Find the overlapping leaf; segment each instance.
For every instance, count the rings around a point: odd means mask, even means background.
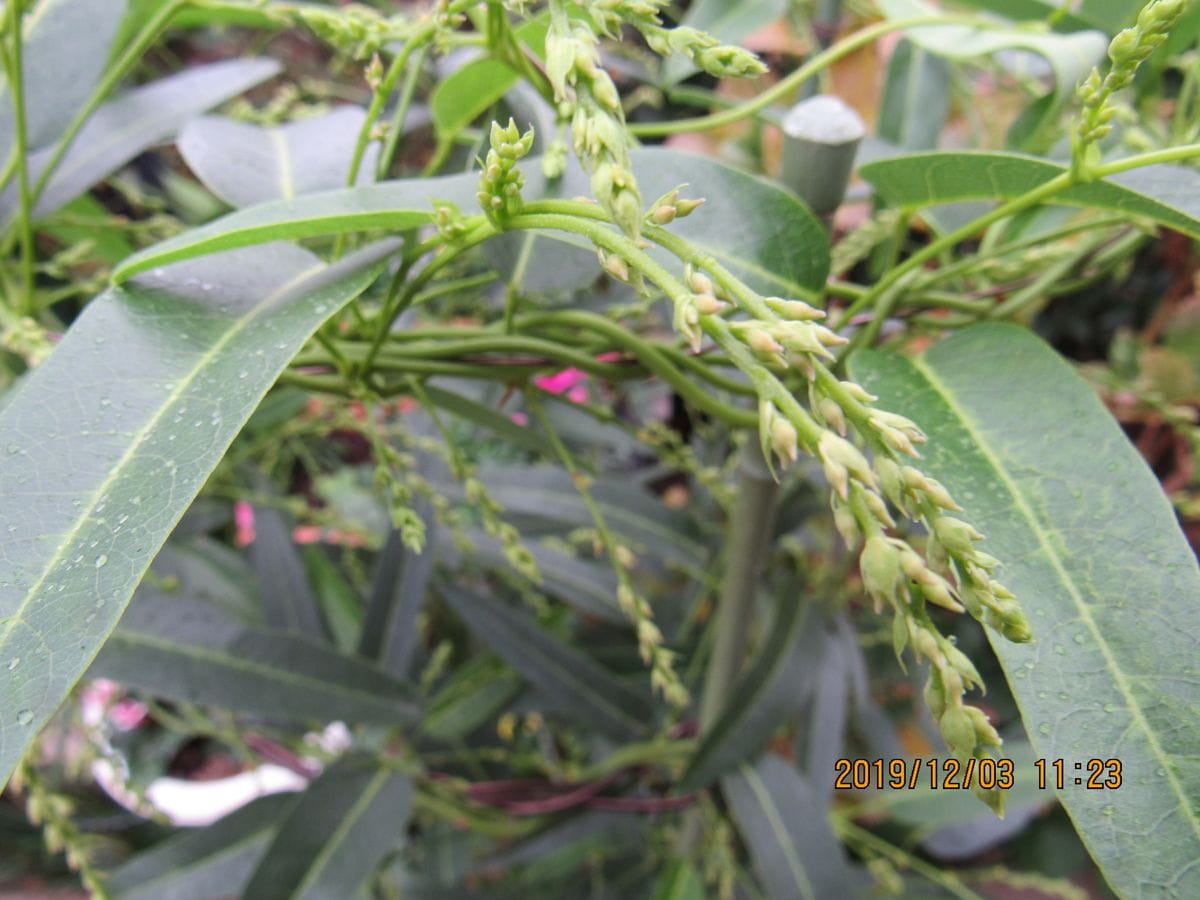
[[[378,259],[396,246],[388,243],[330,268],[296,246],[276,245],[165,269],[126,287],[112,289],[91,303],[48,359],[30,374],[0,412],[0,531],[0,652],[6,672],[6,689],[0,693],[0,780],[6,780],[17,760],[91,660],[116,623],[151,560],[271,384],[317,326],[372,282]]]
[[[855,356],[851,372],[886,407],[911,417],[932,436],[922,464],[949,488],[987,539],[981,547],[1005,562],[1001,578],[1020,598],[1033,628],[1035,643],[1015,645],[991,635],[1039,758],[1062,759],[1071,783],[1093,758],[1118,758],[1124,775],[1120,789],[1086,790],[1070,784],[1059,795],[1083,840],[1118,894],[1188,896],[1200,893],[1200,776],[1200,670],[1195,661],[1200,639],[1200,570],[1157,480],[1091,390],[1054,352],[1026,331],[1007,325],[983,325],[962,331],[913,360],[883,351]]]
[[[1019,154],[987,152],[930,152],[888,158],[863,166],[860,172],[891,205],[914,207],[964,200],[1009,200],[1022,195],[1067,172],[1066,166]],[[1162,164],[1128,170],[1101,180],[1071,186],[1053,196],[1054,203],[1111,210],[1152,220],[1195,237],[1200,237],[1200,171]]]

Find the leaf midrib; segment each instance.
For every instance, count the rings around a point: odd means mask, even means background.
[[[0,648],[6,647],[16,626],[21,623],[34,632],[32,625],[25,621],[25,613],[49,576],[65,558],[68,548],[75,545],[101,498],[122,476],[148,438],[196,382],[199,375],[248,325],[289,291],[325,268],[324,264],[317,264],[301,271],[267,296],[245,316],[234,321],[230,328],[206,351],[198,357],[190,372],[177,380],[175,389],[168,393],[166,400],[141,429],[136,432],[127,449],[101,482],[91,493],[91,497],[73,524],[63,533],[56,552],[44,566],[37,579],[26,592],[20,605],[8,621],[0,635]]]
[[[113,640],[138,646],[169,651],[182,656],[205,662],[216,663],[235,671],[255,675],[268,675],[275,681],[324,693],[396,707],[398,714],[404,705],[412,706],[411,702],[402,696],[388,697],[368,689],[349,686],[328,679],[273,666],[230,653],[224,653],[201,644],[185,644],[137,631],[116,633]]]
[[[806,898],[815,897],[815,892],[801,861],[796,855],[786,825],[782,820],[771,796],[755,770],[743,765],[742,774],[765,814],[789,865],[802,896]]]
[[[975,422],[960,405],[955,402],[952,394],[922,356],[910,360],[959,421],[972,439],[977,452],[995,472],[1013,499],[1016,509],[1030,526],[1039,546],[1050,562],[1061,584],[1067,591],[1081,620],[1091,635],[1118,690],[1153,754],[1165,773],[1165,777],[1196,837],[1200,841],[1200,819],[1192,812],[1187,794],[1175,776],[1171,758],[1160,745],[1127,681],[1124,672],[1113,655],[1096,622],[1054,547],[1047,541],[1040,522],[1025,498],[984,439]]]
[[[306,870],[305,876],[295,890],[289,893],[289,897],[303,897],[306,891],[318,877],[336,849],[340,847],[350,829],[361,817],[380,792],[392,773],[386,769],[380,769],[367,785],[342,818],[328,841],[324,842],[320,851]]]

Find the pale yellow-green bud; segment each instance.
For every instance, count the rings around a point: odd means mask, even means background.
[[[630,275],[627,264],[624,259],[615,254],[604,254],[602,261],[604,270],[613,277],[623,282],[628,282]]]
[[[715,315],[721,313],[727,308],[727,304],[719,300],[711,294],[698,294],[695,298],[695,306],[702,314],[709,315]]]
[[[831,398],[823,396],[817,405],[818,411],[826,423],[837,431],[840,436],[845,436],[847,429],[845,417],[841,406]]]
[[[942,647],[948,665],[960,675],[966,685],[982,688],[983,684],[982,679],[972,662],[964,653],[948,641]]]
[[[822,435],[818,444],[818,452],[822,460],[830,460],[840,465],[856,479],[866,485],[875,486],[876,480],[869,463],[863,455],[852,443],[827,430]]]
[[[944,665],[944,658],[938,645],[936,637],[922,627],[915,625],[910,625],[910,636],[913,648],[917,654],[930,660],[937,668],[942,669]]]
[[[876,520],[887,527],[895,527],[896,524],[887,507],[883,499],[876,492],[869,490],[864,490],[861,495],[864,502]]]
[[[841,381],[840,383],[843,389],[852,397],[862,403],[867,404],[876,402],[879,398],[869,393],[860,385],[855,382],[849,381]]]
[[[990,746],[1000,748],[1004,742],[981,709],[971,706],[964,706],[964,710],[972,722],[975,729],[976,738],[978,745]]]
[[[941,682],[935,669],[931,667],[929,675],[924,687],[923,694],[925,702],[935,720],[940,718],[946,708],[946,700]]]
[[[864,586],[868,594],[875,602],[877,612],[881,610],[883,601],[892,599],[898,595],[903,579],[899,554],[890,541],[881,534],[872,534],[866,541],[858,563]]]
[[[853,546],[859,537],[859,530],[857,522],[852,512],[846,505],[839,502],[834,502],[832,510],[835,527],[847,546]]]
[[[786,463],[794,462],[798,457],[798,436],[795,428],[792,423],[782,416],[777,416],[772,423],[770,432],[772,450]]]
[[[691,291],[698,294],[714,294],[714,283],[705,274],[694,269],[690,264],[685,265],[685,282]]]
[[[873,465],[885,495],[899,508],[904,509],[904,500],[903,487],[901,481],[900,467],[892,460],[880,454],[875,457]]]
[[[964,608],[954,597],[945,579],[926,569],[926,577],[921,582],[921,588],[926,600],[956,613],[963,612]]]
[[[939,719],[939,728],[949,750],[959,759],[970,757],[974,752],[977,740],[974,722],[960,704],[949,704]]]
[[[690,199],[682,198],[676,204],[676,218],[683,218],[689,215],[707,201],[703,198]]]
[[[822,319],[826,315],[825,311],[818,309],[803,301],[797,300],[787,300],[776,297],[768,297],[765,301],[769,308],[786,319],[796,321],[810,321]]]
[[[743,329],[743,335],[745,342],[754,352],[766,355],[780,353],[784,348],[766,330],[757,326],[753,326]]]
[[[1108,48],[1108,56],[1116,67],[1126,64],[1136,53],[1139,43],[1139,35],[1134,29],[1128,28],[1119,32],[1111,41]]]
[[[973,541],[983,540],[984,536],[968,523],[958,518],[942,515],[933,519],[933,530],[939,542],[948,550],[955,555],[969,558],[975,554]]]

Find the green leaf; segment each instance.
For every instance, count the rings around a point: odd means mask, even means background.
[[[430,111],[438,134],[442,139],[451,138],[493,106],[518,80],[519,75],[503,62],[488,57],[469,62],[438,83],[430,99]]]
[[[111,873],[105,881],[113,900],[208,900],[215,896],[236,894],[241,890],[263,854],[280,821],[298,802],[298,794],[279,794],[258,799],[205,828],[186,830],[133,857]]]
[[[706,896],[703,879],[697,869],[688,862],[675,860],[663,872],[655,886],[653,900],[703,900]]]
[[[446,741],[460,741],[488,721],[492,720],[524,690],[523,680],[499,659],[489,653],[475,655],[453,671],[448,681],[428,703],[426,715],[421,725],[422,731],[430,737]]]
[[[737,772],[722,779],[722,789],[762,885],[773,900],[796,898],[808,900],[854,894],[855,878],[829,825],[828,811],[814,790],[795,769],[776,756],[767,754],[754,765],[743,764]]]
[[[283,244],[183,265],[109,291],[90,303],[49,357],[23,380],[0,413],[0,533],[7,535],[0,547],[0,657],[6,668],[6,689],[0,693],[0,781],[6,781],[19,757],[79,677],[115,625],[146,568],[270,385],[316,328],[375,279],[378,260],[397,246],[389,241],[330,268],[302,249]]]
[[[345,187],[350,164],[366,112],[359,107],[341,106],[326,114],[277,126],[266,127],[215,116],[203,116],[190,121],[179,134],[178,147],[187,164],[206,187],[231,206],[242,207]],[[369,144],[359,174],[358,184],[370,183],[379,151],[378,143]]]
[[[877,130],[879,137],[897,146],[912,150],[922,150],[936,147],[949,110],[951,69],[945,61],[907,38],[899,42],[889,59]]]
[[[953,201],[990,199],[1007,200],[1018,197],[1069,171],[1064,166],[1020,154],[988,152],[929,152],[890,158],[864,165],[859,172],[888,203],[898,206],[917,207]],[[1161,164],[1129,170],[1098,181],[1072,186],[1054,196],[1052,203],[1104,209],[1150,219],[1194,237],[1200,237],[1200,172],[1183,167]]]
[[[341,652],[351,654],[356,651],[362,627],[364,612],[362,599],[354,587],[332,559],[324,546],[317,545],[302,547],[301,552],[306,574],[332,642]]]
[[[114,217],[100,202],[89,194],[77,198],[61,210],[62,216],[49,219],[38,229],[65,246],[76,245],[86,241],[91,243],[90,256],[111,268],[134,252],[134,246],[128,239],[126,230],[114,224]]]
[[[1015,646],[991,634],[1038,757],[1064,760],[1069,783],[1090,758],[1119,758],[1125,778],[1120,789],[1095,791],[1068,786],[1059,796],[1083,840],[1118,895],[1200,895],[1200,763],[1200,691],[1195,647],[1200,646],[1200,570],[1158,481],[1088,385],[1046,345],[1024,330],[1004,325],[984,325],[961,331],[915,360],[880,351],[854,357],[852,375],[880,398],[880,406],[911,417],[930,435],[922,466],[949,488],[987,539],[981,547],[1004,562],[1001,580],[1018,595],[1032,625],[1036,643]]]
[[[445,599],[476,637],[487,645],[527,679],[560,712],[612,735],[627,738],[644,732],[652,718],[647,697],[620,681],[608,670],[540,627],[532,618],[511,608],[502,598],[481,596],[451,585],[443,585],[440,590]]]
[[[984,27],[975,27],[949,24],[916,27],[906,31],[907,38],[933,53],[957,60],[970,59],[1010,49],[1028,50],[1043,57],[1054,72],[1056,84],[1055,94],[1065,102],[1079,80],[1104,59],[1108,41],[1107,35],[1098,31],[1085,31],[1063,34],[1014,27],[999,20]],[[935,15],[939,10],[920,0],[877,0],[880,11],[890,19]]]
[[[708,33],[726,44],[738,44],[751,34],[779,20],[789,8],[786,0],[699,0],[691,5],[680,24]],[[673,85],[698,72],[698,67],[688,58],[675,54],[664,62],[662,76],[664,84]]]
[[[807,697],[812,687],[812,671],[820,653],[820,638],[825,637],[824,629],[809,622],[805,612],[809,605],[797,599],[780,602],[776,620],[750,668],[731,693],[728,703],[710,730],[703,735],[679,783],[679,792],[691,792],[706,786],[744,761],[759,756],[768,740],[790,713],[794,713]]]
[[[542,577],[540,589],[562,600],[582,613],[611,623],[625,625],[629,620],[615,602],[618,584],[610,563],[571,556],[538,541],[527,540],[522,543],[534,560]],[[497,569],[507,569],[511,567],[501,541],[486,534],[482,529],[463,528],[460,533],[471,542],[473,550],[469,558],[470,563]],[[451,545],[446,545],[443,552],[445,562],[456,568],[462,565]]]
[[[284,201],[276,201],[238,211],[150,247],[129,258],[113,272],[113,279],[118,282],[159,266],[224,250],[255,245],[270,241],[339,234],[378,228],[398,231],[430,223],[433,217],[435,200],[447,200],[470,210],[478,188],[478,176],[472,173],[446,176],[393,181],[370,186],[329,191]]]
[[[631,159],[643,194],[650,199],[689,181],[696,188],[685,195],[707,197],[706,204],[686,218],[673,222],[670,229],[715,257],[754,288],[766,293],[786,296],[811,295],[823,287],[829,268],[829,241],[824,228],[800,200],[777,185],[699,156],[650,147],[632,152]],[[126,260],[112,275],[117,282],[154,267],[208,253],[275,240],[331,235],[377,228],[400,230],[432,222],[434,200],[452,201],[468,213],[476,208],[477,175],[470,173],[432,178],[392,181],[366,187],[344,189],[268,203],[238,211],[146,249]],[[523,167],[527,181],[524,197],[590,195],[590,185],[580,169],[573,167],[561,181],[548,186],[536,159]],[[659,249],[656,254],[674,269],[680,269],[679,260]]]
[[[380,557],[380,564],[366,611],[358,645],[358,654],[376,660],[387,671],[404,677],[410,671],[418,645],[419,635],[418,617],[425,604],[428,587],[440,541],[440,529],[427,500],[419,500],[414,509],[426,525],[426,542],[422,552],[418,554],[405,545],[398,530],[391,529]]]
[[[261,900],[351,898],[373,874],[388,852],[404,843],[413,797],[413,785],[407,776],[368,757],[348,756],[337,761],[309,786],[280,827],[241,896]]]
[[[305,721],[357,721],[393,724],[416,717],[411,690],[403,683],[363,660],[344,656],[322,643],[280,630],[249,626],[229,620],[217,608],[142,589],[88,671],[90,678],[107,678],[170,700]]]
[[[254,509],[255,540],[249,547],[249,556],[258,577],[264,621],[267,625],[320,638],[326,635],[318,613],[317,602],[309,585],[308,577],[298,550],[292,539],[291,521],[282,510],[259,506]]]
[[[103,73],[114,35],[125,9],[125,0],[41,0],[24,15],[22,31],[22,76],[25,104],[27,151],[37,150],[55,141],[86,102]],[[7,159],[14,145],[15,132],[12,101],[7,78],[0,71],[0,157]]]
[[[33,211],[37,218],[55,211],[122,167],[146,149],[172,136],[193,116],[240,93],[279,71],[279,63],[264,59],[246,59],[222,62],[193,68],[130,91],[104,104],[92,115],[54,171]],[[16,185],[10,185],[0,197],[0,219],[9,222],[19,209]],[[52,147],[33,154],[30,160],[31,175],[35,180],[44,172],[53,153]]]

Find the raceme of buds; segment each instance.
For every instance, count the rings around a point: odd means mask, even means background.
[[[508,126],[502,127],[496,122],[492,123],[490,137],[491,147],[484,162],[480,177],[477,198],[486,215],[495,221],[517,213],[521,204],[520,191],[524,181],[524,175],[514,167],[516,162],[527,154],[532,146],[534,134],[532,127],[522,135],[511,117]]]

